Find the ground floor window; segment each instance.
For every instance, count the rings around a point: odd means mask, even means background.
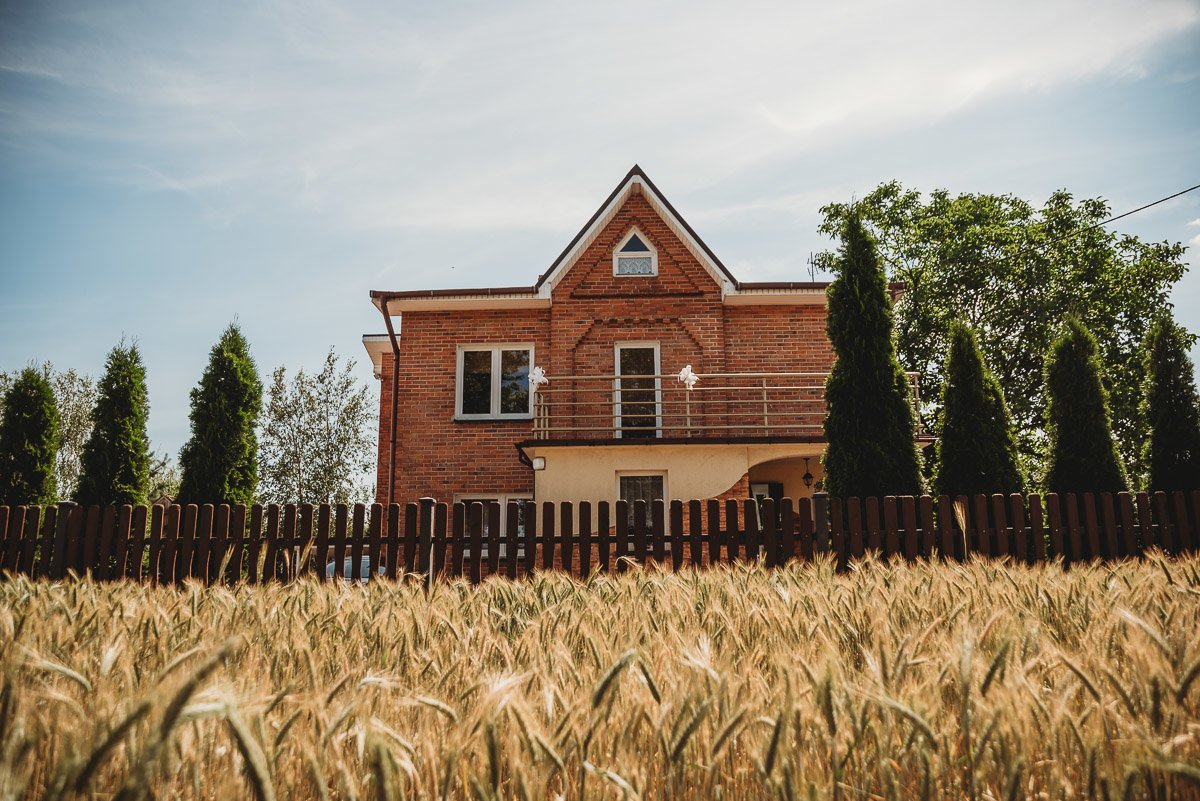
[[[628,509],[627,513],[629,526],[633,526],[635,501],[640,500],[647,501],[647,521],[651,520],[649,508],[653,500],[665,500],[665,473],[652,473],[630,474],[618,474],[618,498],[628,502]]]

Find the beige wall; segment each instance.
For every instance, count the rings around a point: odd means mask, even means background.
[[[810,458],[807,469],[813,475],[813,487],[806,487],[802,479],[807,467],[802,456],[775,460],[753,466],[749,471],[749,480],[751,484],[761,482],[778,482],[783,484],[784,496],[796,499],[803,497],[812,497],[816,485],[824,476],[819,453]]]
[[[790,457],[810,456],[814,475],[819,476],[819,460],[824,444],[786,444],[748,445],[698,443],[682,445],[535,446],[526,449],[527,456],[546,458],[546,469],[534,471],[536,501],[616,501],[618,496],[618,474],[666,474],[665,489],[669,499],[692,500],[719,496],[749,473],[753,482],[760,473],[756,465],[765,465],[762,475],[787,477],[761,480],[784,480],[786,495],[800,498],[803,485],[799,478],[804,472],[803,460],[799,460],[799,467],[782,465],[778,460]]]

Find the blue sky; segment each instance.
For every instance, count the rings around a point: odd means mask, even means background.
[[[751,280],[804,279],[808,254],[829,246],[816,232],[820,205],[862,194],[893,177],[916,189],[1015,193],[1040,204],[1055,188],[1108,199],[1116,214],[1200,182],[1200,1],[1092,2],[601,3],[68,2],[0,3],[0,371],[43,360],[98,375],[106,353],[123,335],[139,341],[150,373],[152,447],[175,454],[187,435],[188,396],[222,327],[238,318],[264,375],[277,365],[318,367],[328,346],[356,359],[364,381],[371,378],[358,337],[383,329],[367,290],[527,284],[549,264],[633,163],[639,163],[737,276]],[[1116,229],[1161,241],[1200,243],[1199,191],[1118,223]],[[1189,274],[1174,293],[1179,317],[1200,332],[1200,275]]]

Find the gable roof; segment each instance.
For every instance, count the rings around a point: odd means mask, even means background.
[[[391,291],[371,290],[370,295],[374,304],[392,314],[410,310],[436,310],[460,308],[545,308],[550,306],[552,289],[635,190],[640,192],[721,288],[724,302],[736,305],[823,303],[828,282],[742,282],[737,280],[711,249],[665,197],[639,165],[635,164],[532,287],[516,287]]]
[[[661,193],[639,165],[635,164],[545,272],[538,279],[535,288],[552,287],[573,264],[580,254],[623,204],[636,187],[640,188],[657,212],[672,228],[719,285],[726,289],[736,289],[739,283],[716,255]]]

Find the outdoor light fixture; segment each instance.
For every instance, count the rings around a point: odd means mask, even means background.
[[[532,457],[532,466],[533,470],[537,471],[544,470],[546,465],[546,461],[545,457],[539,457]]]
[[[802,480],[806,488],[811,488],[814,481],[814,477],[810,471],[809,464],[810,458],[805,456],[804,460],[806,466],[806,470],[802,477]]]

